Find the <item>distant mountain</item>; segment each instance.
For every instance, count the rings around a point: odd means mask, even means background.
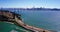
[[[56,11],[60,11],[60,9],[54,8],[53,9],[49,8],[0,8],[0,10],[47,10]]]

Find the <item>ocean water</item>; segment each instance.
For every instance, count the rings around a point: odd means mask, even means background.
[[[41,10],[43,11],[38,11],[26,10],[20,10],[15,13],[17,13],[23,15],[21,16],[22,18],[24,23],[28,24],[29,25],[41,28],[49,30],[60,31],[60,11],[45,11]]]
[[[46,10],[48,11],[40,10],[39,11],[37,10],[33,11],[35,10],[31,11],[33,10],[9,10],[16,13],[21,14],[21,19],[22,17],[23,22],[29,25],[34,26],[40,28],[42,28],[48,30],[59,31],[60,32],[60,11],[54,11]]]

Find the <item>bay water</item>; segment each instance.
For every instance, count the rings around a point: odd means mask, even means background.
[[[41,28],[45,29],[50,30],[60,31],[60,11],[47,11],[41,10],[43,11],[39,11],[35,10],[37,11],[29,10],[18,10],[20,11],[15,11],[16,13],[21,14],[21,15],[23,22],[29,25]]]
[[[42,10],[14,10],[12,11],[11,9],[10,11],[20,14],[22,19],[24,23],[35,27],[42,28],[47,30],[51,30],[58,31],[60,32],[60,11],[56,11],[44,10],[46,11]]]

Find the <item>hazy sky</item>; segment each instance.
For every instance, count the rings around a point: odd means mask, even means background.
[[[25,8],[30,7],[28,8],[35,7],[39,7],[52,8],[60,8],[60,0],[0,0],[0,9],[1,7],[6,8]]]

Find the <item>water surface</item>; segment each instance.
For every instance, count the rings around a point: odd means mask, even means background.
[[[23,15],[22,16],[23,21],[27,24],[37,27],[49,30],[53,30],[60,31],[60,11],[30,11],[26,10],[24,11],[19,11],[19,14]]]

